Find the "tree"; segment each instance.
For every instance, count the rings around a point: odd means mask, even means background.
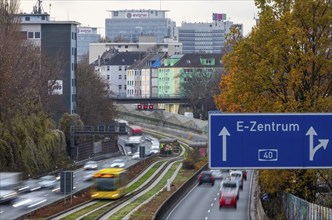
[[[214,97],[216,104],[220,110],[228,112],[332,112],[332,61],[331,57],[332,41],[332,2],[324,0],[256,0],[256,4],[260,11],[258,25],[252,31],[248,37],[232,42],[232,51],[223,57],[223,62],[226,74],[220,82],[220,94]],[[283,191],[290,192],[310,202],[314,202],[316,198],[317,180],[318,170],[269,170],[260,172],[260,187],[267,192],[274,194]],[[327,171],[331,175],[331,171]]]
[[[197,119],[201,114],[201,119],[207,119],[209,110],[215,110],[216,108],[213,98],[219,92],[218,83],[221,77],[221,70],[217,69],[211,72],[206,69],[196,69],[191,73],[183,76],[184,83],[183,90],[185,97],[187,97],[189,102],[193,108],[193,113]]]
[[[215,99],[218,108],[226,111],[275,112],[327,112],[332,110],[332,97],[331,32],[331,2],[307,0],[301,1],[296,0],[292,1],[281,1],[261,1],[256,1],[261,10],[258,26],[253,29],[251,34],[233,46],[233,51],[224,57],[223,61],[227,75],[223,79],[220,84],[221,93]]]
[[[110,93],[107,89],[107,84],[103,80],[94,70],[93,66],[92,66],[85,62],[83,62],[78,64],[77,75],[77,111],[81,118],[84,124],[91,125],[97,125],[100,123],[107,123],[114,119],[116,114],[116,110],[110,97]]]
[[[66,156],[65,151],[65,140],[63,132],[55,129],[55,124],[43,110],[40,87],[43,77],[41,70],[42,62],[35,46],[22,38],[20,23],[17,15],[18,7],[18,2],[14,0],[9,3],[6,1],[0,1],[0,103],[0,159],[0,171],[16,171],[23,172],[24,175],[40,175],[61,166],[65,160]]]

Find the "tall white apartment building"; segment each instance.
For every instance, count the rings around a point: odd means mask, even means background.
[[[39,3],[39,7],[34,7],[32,13],[22,13],[17,15],[21,22],[21,28],[22,38],[33,43],[40,48],[41,53],[51,59],[58,59],[61,64],[61,69],[46,82],[48,87],[52,87],[51,91],[45,91],[48,95],[49,102],[52,103],[51,110],[50,110],[53,114],[55,120],[59,120],[63,113],[67,112],[71,114],[76,113],[76,82],[77,48],[77,27],[80,23],[73,21],[54,21],[50,20],[50,15],[42,12],[40,2]]]
[[[212,22],[208,22],[192,23],[183,22],[179,28],[178,26],[178,38],[179,42],[183,44],[183,54],[192,53],[221,53],[226,39],[226,34],[230,32],[230,28],[234,25],[233,22],[226,20],[226,14],[222,14],[214,13],[213,16]],[[241,28],[241,32],[243,36],[243,25],[237,25]]]

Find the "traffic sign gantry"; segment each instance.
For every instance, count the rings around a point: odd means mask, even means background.
[[[251,169],[298,169],[321,168],[332,168],[332,113],[302,113],[250,114],[234,114],[211,112],[209,115],[209,167],[220,169],[244,168]]]

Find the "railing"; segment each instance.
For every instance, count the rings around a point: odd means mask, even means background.
[[[183,96],[175,95],[166,95],[160,96],[162,95],[156,96],[143,96],[127,97],[123,97],[115,95],[111,97],[114,102],[118,104],[122,104],[139,103],[188,103],[188,98]]]
[[[286,219],[299,219],[318,220],[322,219],[327,220],[332,220],[332,209],[331,209],[311,203],[308,202],[291,194],[287,193],[284,193],[283,198],[283,203],[285,215]]]
[[[201,171],[203,170],[207,170],[208,168],[208,163],[199,170],[186,182],[161,205],[152,218],[156,220],[161,219],[165,219],[176,205],[197,183],[197,178]]]
[[[107,125],[89,126],[71,126],[70,128],[72,133],[73,131],[74,135],[76,135],[89,133],[90,134],[94,133],[97,134],[105,133],[118,134],[124,134],[127,132],[125,123],[120,123],[114,122]]]

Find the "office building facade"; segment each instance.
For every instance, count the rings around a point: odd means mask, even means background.
[[[93,27],[83,27],[79,26],[77,32],[77,56],[78,62],[82,61],[85,57],[88,59],[89,53],[89,44],[99,42],[101,38],[101,35],[97,33],[97,28]]]
[[[173,38],[176,25],[176,23],[165,17],[167,11],[163,10],[117,10],[115,11],[109,11],[111,14],[111,18],[105,19],[105,35],[107,39],[113,42],[120,41],[118,40],[129,42],[138,42],[139,36],[157,36],[157,42],[162,43],[164,38]]]

